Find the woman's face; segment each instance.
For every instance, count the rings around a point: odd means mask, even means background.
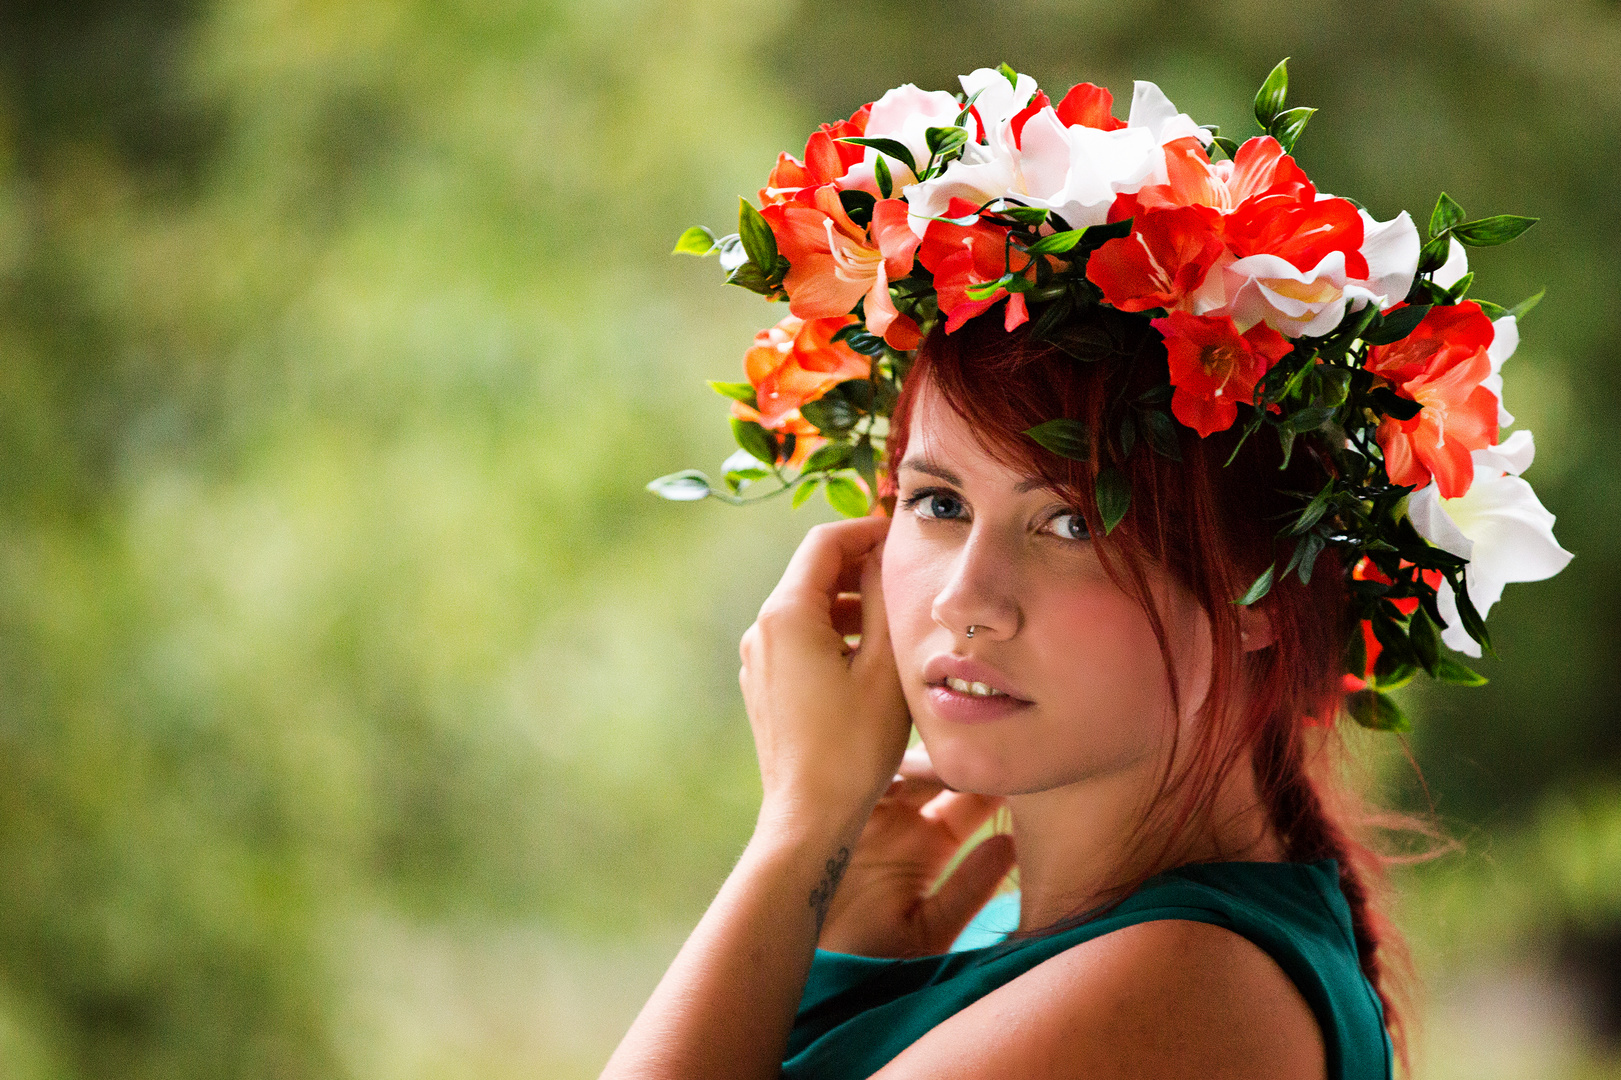
[[[894,652],[911,714],[941,778],[957,789],[996,795],[1024,794],[1106,777],[1153,761],[1169,743],[1175,716],[1162,652],[1144,610],[1105,574],[1079,513],[1039,481],[994,460],[950,407],[926,389],[914,408],[905,458],[896,469],[899,496],[883,555],[883,587]],[[1210,622],[1189,593],[1162,572],[1151,571],[1150,582],[1178,671],[1183,718],[1199,707],[1209,687]]]

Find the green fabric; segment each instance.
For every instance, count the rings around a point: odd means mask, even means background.
[[[1329,1080],[1390,1080],[1392,1056],[1379,999],[1360,971],[1347,903],[1339,888],[1337,863],[1327,860],[1311,864],[1242,862],[1182,866],[1152,879],[1104,916],[1055,934],[916,959],[875,959],[819,950],[813,963],[784,1060],[783,1076],[795,1080],[852,1080],[870,1076],[930,1029],[986,994],[1068,948],[1129,925],[1161,919],[1191,920],[1227,927],[1262,947],[1295,982],[1317,1017],[1325,1038]]]

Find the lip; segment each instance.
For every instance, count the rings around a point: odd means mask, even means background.
[[[1032,702],[1024,698],[1005,675],[982,661],[950,654],[940,654],[931,659],[925,666],[923,673],[927,685],[926,696],[932,711],[943,720],[970,724],[994,722],[1032,707]],[[951,689],[945,682],[949,678],[978,682],[1003,692],[1002,696],[981,697]]]
[[[1022,704],[1030,704],[1028,700],[1006,675],[990,665],[976,659],[952,654],[937,654],[926,663],[922,673],[924,681],[932,686],[943,687],[947,679],[953,678],[971,682],[980,682],[1017,700]]]

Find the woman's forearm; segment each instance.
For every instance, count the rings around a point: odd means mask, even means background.
[[[777,1077],[826,909],[861,830],[859,823],[839,828],[790,829],[762,826],[604,1069],[603,1080],[700,1080]]]

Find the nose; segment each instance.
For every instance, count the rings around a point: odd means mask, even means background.
[[[1016,599],[1017,559],[1010,542],[976,523],[955,553],[950,572],[933,601],[931,615],[936,623],[956,635],[967,637],[971,626],[973,640],[1005,640],[1017,634],[1022,625],[1022,611]]]

